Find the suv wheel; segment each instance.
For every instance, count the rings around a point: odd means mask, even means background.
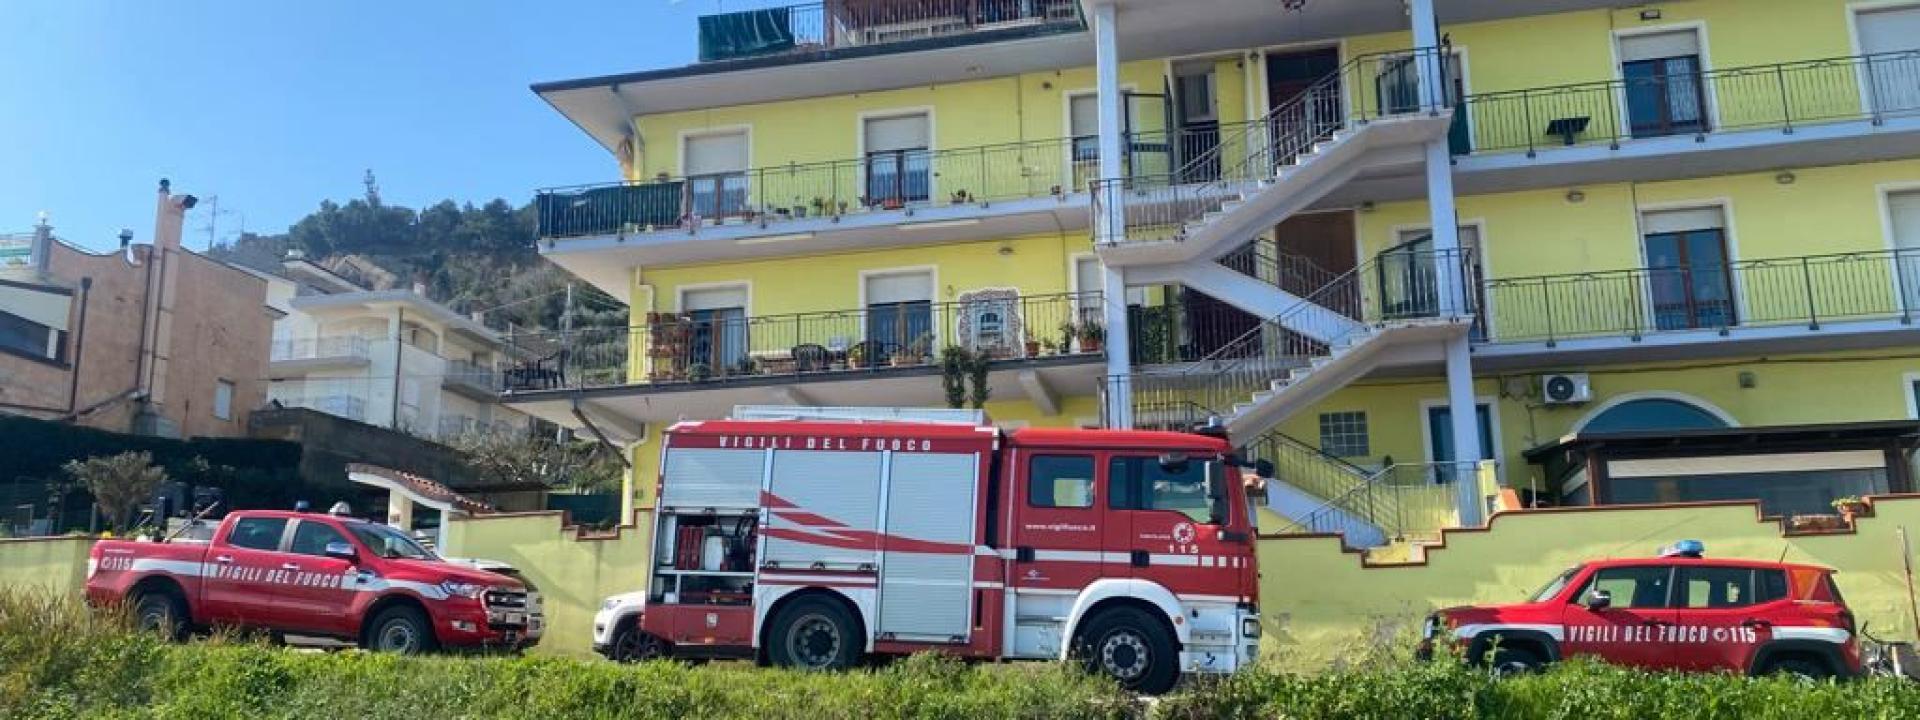
[[[1078,634],[1076,653],[1090,671],[1107,675],[1129,690],[1152,695],[1162,694],[1172,689],[1179,677],[1178,656],[1173,640],[1159,621],[1144,611],[1133,607],[1120,607],[1105,611],[1091,618]]]
[[[416,608],[402,605],[388,608],[380,612],[368,625],[365,631],[362,645],[367,649],[378,652],[391,652],[404,655],[414,655],[432,651],[437,645],[430,623],[426,615]]]
[[[1518,648],[1500,648],[1494,651],[1487,664],[1489,671],[1497,677],[1502,677],[1525,674],[1537,671],[1543,667],[1544,663],[1538,655],[1530,650]]]
[[[619,626],[612,641],[612,645],[609,655],[612,660],[623,663],[631,663],[657,659],[666,656],[665,643],[658,637],[640,630],[636,621],[629,621]]]
[[[136,599],[134,607],[134,619],[139,630],[158,632],[171,642],[185,639],[187,628],[187,610],[179,597],[172,593],[163,590],[143,593]]]
[[[805,670],[838,670],[850,667],[856,662],[863,644],[854,631],[854,624],[840,604],[821,597],[807,597],[784,607],[773,625],[770,637],[769,658],[774,665]]]
[[[1826,664],[1811,658],[1799,656],[1790,656],[1770,661],[1762,674],[1783,676],[1806,681],[1824,681],[1834,676]]]

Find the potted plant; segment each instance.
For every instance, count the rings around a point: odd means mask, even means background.
[[[1031,332],[1024,332],[1023,330],[1025,355],[1027,357],[1035,357],[1039,355],[1040,343],[1032,336]]]
[[[807,217],[808,208],[800,196],[794,196],[791,209],[793,217],[798,218],[803,218]]]
[[[814,212],[818,215],[824,217],[829,214],[830,205],[827,200],[819,196],[815,196],[811,202],[811,206]]]
[[[1053,356],[1058,354],[1058,344],[1051,338],[1044,338],[1038,342],[1045,356]]]
[[[1838,512],[1846,523],[1850,525],[1854,522],[1855,518],[1864,515],[1869,511],[1870,507],[1865,500],[1857,496],[1846,496],[1835,499],[1831,503],[1832,507]]]
[[[868,362],[867,353],[869,346],[865,343],[857,343],[846,352],[849,367],[856,369],[867,367]]]
[[[904,206],[904,201],[898,197],[890,197],[882,200],[881,207],[885,210],[901,210]]]
[[[967,190],[961,189],[952,193],[951,200],[951,204],[965,204],[971,202],[971,195]]]
[[[705,363],[693,363],[687,367],[687,379],[693,382],[702,382],[711,378],[712,373],[711,367]]]
[[[1078,338],[1081,352],[1088,353],[1098,352],[1101,348],[1104,338],[1104,325],[1098,321],[1089,319],[1079,326]]]
[[[1058,328],[1061,337],[1058,345],[1060,354],[1068,354],[1072,352],[1072,345],[1074,338],[1079,334],[1075,323],[1070,320],[1063,320]]]
[[[1789,520],[1789,530],[1796,532],[1818,532],[1838,530],[1844,530],[1847,526],[1846,522],[1840,515],[1826,514],[1802,514],[1791,516]]]
[[[838,214],[843,215],[847,213],[848,209],[848,202],[844,200],[839,200],[836,205]]]
[[[903,351],[895,355],[893,365],[897,367],[901,366],[925,364],[930,361],[933,338],[931,332],[923,332],[914,338]]]

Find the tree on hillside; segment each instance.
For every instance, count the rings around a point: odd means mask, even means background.
[[[491,433],[470,433],[454,440],[453,444],[484,484],[523,486],[539,485],[554,488],[570,488],[593,493],[618,491],[621,486],[624,467],[615,453],[601,444],[588,440],[560,441],[540,435],[517,436]]]
[[[123,534],[132,522],[134,512],[141,503],[152,497],[154,491],[169,478],[165,470],[153,465],[151,453],[141,451],[69,461],[62,466],[72,484],[84,488],[93,496],[95,503],[113,531]]]

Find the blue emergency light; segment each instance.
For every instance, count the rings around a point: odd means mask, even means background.
[[[1704,555],[1705,547],[1703,542],[1696,540],[1681,540],[1659,549],[1658,557],[1680,557],[1699,558]]]

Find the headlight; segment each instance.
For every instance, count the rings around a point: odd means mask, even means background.
[[[449,595],[470,599],[478,598],[485,591],[486,587],[480,584],[449,580],[441,583],[439,587]]]
[[[1431,640],[1437,635],[1440,623],[1440,619],[1436,616],[1429,616],[1426,620],[1424,624],[1422,635],[1422,640]]]

